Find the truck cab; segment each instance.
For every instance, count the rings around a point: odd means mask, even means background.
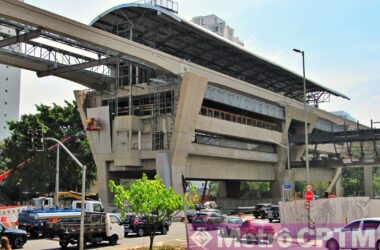
[[[84,211],[87,212],[104,212],[104,209],[101,202],[99,201],[85,201],[84,207]],[[77,209],[81,210],[81,205],[82,207],[81,201],[73,201],[72,205],[72,209]]]
[[[39,197],[37,198],[33,198],[32,201],[32,206],[37,209],[42,209],[53,208],[54,206],[53,202],[53,198],[49,197]]]

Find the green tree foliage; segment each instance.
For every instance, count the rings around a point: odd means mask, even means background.
[[[364,194],[364,172],[363,168],[344,168],[343,171],[343,184],[344,196],[346,197],[359,196],[363,196]]]
[[[255,198],[266,198],[271,196],[271,189],[270,182],[256,181],[241,181],[240,187],[241,195],[243,196]]]
[[[325,193],[329,186],[329,183],[325,181],[313,181],[310,183],[313,187],[313,192],[315,195],[319,195],[322,199],[324,197]],[[307,182],[305,181],[299,181],[295,182],[295,191],[298,198],[304,198],[304,193],[306,192],[306,188]]]
[[[377,167],[373,169],[373,188],[374,196],[378,198],[380,197],[380,167]]]
[[[155,176],[154,180],[149,180],[145,173],[142,178],[132,183],[129,189],[125,189],[124,185],[117,185],[110,179],[109,186],[111,192],[115,193],[114,201],[114,205],[122,210],[122,216],[124,216],[126,210],[125,205],[125,201],[127,201],[129,205],[136,214],[144,216],[148,224],[152,226],[150,230],[150,248],[152,250],[155,233],[160,224],[164,224],[171,219],[174,213],[183,210],[184,206],[193,206],[192,201],[189,201],[187,194],[185,199],[180,195],[175,193],[173,189],[165,186],[159,175]],[[195,188],[191,185],[191,194],[195,195]]]
[[[211,196],[215,198],[218,197],[219,193],[219,182],[215,181],[210,181],[208,185],[208,191]]]
[[[40,128],[44,131],[45,137],[51,137],[61,140],[66,137],[72,136],[72,140],[65,145],[81,162],[87,165],[87,180],[86,184],[91,185],[96,177],[96,167],[86,138],[83,132],[83,126],[75,102],[66,102],[66,106],[61,106],[57,105],[49,106],[41,104],[36,106],[37,110],[37,114],[29,114],[23,115],[19,121],[13,121],[8,124],[11,132],[11,136],[4,140],[3,148],[0,152],[0,173],[14,168],[20,163],[33,156],[36,156],[36,161],[24,169],[20,169],[8,177],[7,181],[1,188],[1,192],[4,192],[14,200],[20,200],[22,192],[28,192],[44,194],[54,192],[55,182],[56,160],[56,150],[49,152],[28,152],[25,143],[25,136],[28,129],[33,129]],[[81,184],[81,169],[67,154],[62,148],[60,151],[60,190],[80,190]],[[54,144],[53,142],[45,141],[46,148]]]

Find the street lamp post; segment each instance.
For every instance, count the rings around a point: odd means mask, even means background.
[[[80,229],[79,248],[81,250],[85,249],[84,248],[84,220],[85,214],[84,210],[85,196],[85,187],[86,175],[86,171],[87,167],[80,162],[66,147],[62,142],[54,138],[43,138],[46,140],[53,141],[55,142],[66,151],[69,155],[79,166],[82,170],[82,186],[81,205],[81,212]],[[58,192],[57,195],[58,197]]]
[[[303,71],[303,81],[304,101],[304,117],[305,137],[305,144],[306,150],[305,148],[306,165],[307,179],[307,183],[310,183],[309,163],[308,146],[308,126],[307,105],[306,86],[305,67],[305,58],[304,51],[302,51],[298,49],[293,49],[294,52],[303,54],[302,55]]]
[[[57,209],[59,206],[59,172],[60,158],[60,154],[59,149],[60,151],[60,146],[61,145],[57,144],[57,149],[56,166],[56,182],[55,193],[56,193],[55,202]]]

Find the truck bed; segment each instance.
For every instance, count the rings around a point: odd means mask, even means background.
[[[74,221],[72,222],[67,222],[47,223],[46,227],[45,232],[46,237],[51,238],[58,237],[62,237],[62,235],[75,235],[80,233],[80,221]],[[85,213],[85,222],[84,227],[85,231],[85,235],[98,235],[106,233],[106,229],[105,214],[103,213]]]

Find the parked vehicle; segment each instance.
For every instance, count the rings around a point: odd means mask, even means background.
[[[148,223],[146,219],[142,216],[139,216],[133,213],[128,213],[122,223],[122,224],[124,228],[125,235],[127,235],[130,233],[134,233],[138,236],[141,237],[150,233],[153,227],[153,225]],[[170,220],[165,223],[158,224],[157,231],[164,235],[169,231],[169,228],[171,224]]]
[[[240,228],[243,223],[243,222],[242,218],[235,216],[229,216],[225,218],[224,222],[221,227],[221,236],[224,237],[235,237],[239,236],[239,234]]]
[[[194,209],[189,209],[185,211],[187,212],[186,213],[187,219],[189,223],[192,223],[193,220],[196,216],[196,210]]]
[[[274,232],[274,228],[270,225],[260,224],[256,224],[252,221],[251,220],[248,220],[244,221],[240,228],[240,239],[241,241],[245,238],[248,243],[253,242],[251,241],[256,241],[260,244],[260,241],[265,241],[270,244],[273,242]]]
[[[76,221],[80,219],[81,209],[81,201],[73,201],[71,209],[58,209],[54,208],[40,209],[28,209],[21,212],[18,219],[19,224],[19,228],[24,230],[30,233],[31,237],[37,237],[41,234],[44,234],[46,223],[51,222]],[[85,212],[103,212],[103,207],[100,201],[85,201]]]
[[[280,215],[279,206],[275,205],[272,205],[268,210],[268,219],[271,224],[274,220],[276,220],[280,221]]]
[[[253,215],[256,219],[260,217],[263,219],[267,218],[268,214],[268,210],[272,205],[273,204],[268,204],[262,203],[264,204],[257,204],[253,209]]]
[[[26,231],[19,229],[10,228],[6,229],[3,224],[0,223],[0,237],[5,236],[9,239],[10,245],[11,245],[13,249],[18,249],[23,247],[23,246],[27,241],[27,235]]]
[[[380,218],[366,218],[364,219],[356,220],[349,223],[347,225],[340,229],[327,233],[325,239],[325,244],[326,248],[330,250],[349,249],[376,249],[376,250],[380,249]],[[363,236],[366,236],[365,240],[363,240]]]
[[[220,211],[218,210],[211,209],[211,211],[205,210],[201,210],[193,220],[192,225],[193,229],[196,230],[199,228],[203,228],[207,230],[212,230],[218,228],[220,228],[221,225],[224,221],[224,217]]]
[[[85,219],[84,224],[85,226],[84,231],[84,235],[85,243],[97,244],[103,241],[108,241],[110,245],[116,245],[118,240],[124,238],[124,228],[118,216],[114,214],[106,213],[93,213],[85,212]],[[59,239],[59,243],[62,248],[67,248],[68,244],[73,244],[71,245],[79,244],[80,228],[80,221],[65,221],[56,223],[49,222],[46,226],[45,233],[46,237],[52,239],[57,238]]]

